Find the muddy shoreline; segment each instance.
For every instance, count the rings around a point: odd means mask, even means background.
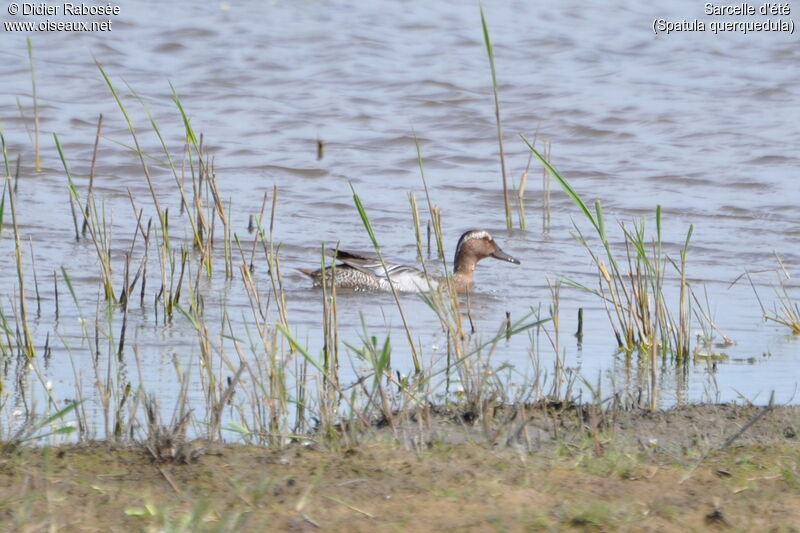
[[[19,448],[0,457],[0,524],[5,531],[243,531],[266,530],[307,531],[434,531],[449,530],[488,531],[685,531],[718,528],[740,531],[798,531],[800,513],[800,406],[763,407],[727,405],[689,405],[666,411],[620,411],[595,413],[589,408],[542,406],[515,411],[498,409],[491,424],[465,420],[464,411],[438,408],[424,416],[360,433],[357,442],[344,439],[324,445],[307,441],[279,449],[198,441],[171,444],[175,456],[155,458],[151,444],[115,445],[106,442]]]

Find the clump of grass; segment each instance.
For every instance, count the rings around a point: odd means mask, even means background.
[[[145,405],[147,434],[144,445],[154,463],[190,464],[197,461],[203,451],[196,442],[187,441],[187,429],[191,414],[190,410],[175,419],[168,425],[162,424],[159,406],[157,400],[151,396],[147,396],[142,403]]]
[[[70,413],[75,410],[78,405],[75,401],[53,413],[36,418],[37,417],[30,418],[20,425],[18,429],[4,441],[0,441],[0,454],[6,454],[14,452],[22,445],[54,435],[65,435],[73,432],[76,428],[70,423],[61,423]]]
[[[575,225],[576,237],[588,252],[599,273],[599,288],[593,289],[574,281],[570,284],[602,297],[620,349],[630,352],[637,349],[645,353],[671,355],[678,360],[685,360],[690,355],[692,307],[691,291],[687,278],[687,255],[694,226],[689,226],[677,263],[663,252],[661,206],[656,207],[656,234],[651,240],[646,235],[644,218],[630,227],[620,223],[624,241],[622,250],[615,250],[609,241],[601,203],[596,201],[592,210],[569,183],[523,135],[523,140],[590,222],[600,240],[602,256],[597,254],[579,229]],[[679,295],[676,305],[669,306],[665,294],[665,278],[668,264],[676,270]]]
[[[615,530],[622,526],[623,522],[620,518],[620,510],[613,507],[606,502],[598,501],[593,502],[575,503],[564,506],[562,517],[562,524],[571,528],[578,528],[584,531],[608,531]]]
[[[386,264],[381,253],[379,245],[370,221],[360,198],[351,184],[354,203],[375,250],[382,265],[387,279],[390,278]],[[397,290],[393,283],[389,283],[390,288],[401,318],[408,340],[409,349],[410,349],[415,370],[417,373],[421,372],[421,364],[413,338],[406,317],[399,299]]]
[[[503,318],[496,332],[491,333],[488,340],[484,340],[476,330],[470,312],[470,294],[460,295],[451,281],[443,239],[441,211],[432,202],[425,175],[421,148],[415,136],[415,144],[420,175],[422,181],[436,244],[437,259],[444,273],[444,283],[439,283],[439,289],[420,293],[422,299],[435,314],[447,341],[446,360],[444,368],[429,373],[426,377],[428,383],[442,376],[445,383],[445,401],[453,400],[464,407],[464,413],[482,424],[489,441],[495,442],[503,431],[489,430],[499,404],[530,401],[532,390],[538,396],[541,376],[537,367],[529,378],[536,386],[524,388],[529,392],[516,395],[511,392],[504,381],[517,372],[509,365],[494,365],[493,356],[499,343],[517,334],[540,330],[545,323],[552,320],[552,316],[540,317],[534,310],[514,322],[509,316]],[[422,257],[420,218],[415,197],[411,195],[410,200],[417,244],[417,254],[421,261],[423,270],[428,275],[428,267]],[[560,390],[561,369],[555,366],[553,391]],[[500,377],[503,370],[509,370],[508,375]],[[536,355],[536,349],[532,347],[531,352]]]
[[[125,515],[129,517],[136,517],[148,525],[142,531],[157,531],[165,533],[213,533],[246,531],[246,521],[236,513],[225,512],[220,515],[212,507],[208,501],[201,499],[192,503],[191,508],[187,510],[185,506],[175,507],[149,501],[141,506],[130,506],[125,509]],[[160,470],[165,479],[172,485],[174,490],[180,491],[165,470]]]
[[[464,406],[470,420],[481,424],[490,442],[519,440],[524,423],[524,405],[509,419],[498,415],[504,405],[533,402],[548,394],[538,367],[530,374],[498,359],[501,345],[516,334],[547,335],[556,353],[561,351],[557,321],[547,331],[544,326],[550,319],[533,310],[522,317],[501,316],[496,331],[480,332],[471,317],[470,296],[459,295],[451,283],[442,236],[442,213],[432,202],[425,180],[419,144],[417,153],[427,201],[430,259],[430,234],[435,236],[436,261],[441,263],[445,278],[440,290],[422,294],[446,338],[446,352],[428,357],[405,318],[402,297],[395,292],[394,299],[403,320],[407,346],[363,328],[358,334],[362,344],[345,342],[337,320],[337,288],[323,282],[322,334],[325,342],[320,354],[311,353],[291,323],[281,274],[280,243],[275,227],[279,202],[277,187],[273,188],[269,229],[262,227],[269,194],[264,197],[261,216],[251,219],[253,242],[243,242],[233,231],[229,218],[233,201],[222,199],[216,185],[213,156],[195,131],[174,87],[171,94],[182,124],[183,158],[173,156],[155,118],[131,87],[129,92],[143,107],[162,153],[158,158],[146,151],[144,131],[137,130],[123,98],[102,67],[98,66],[133,140],[132,155],[140,164],[158,222],[148,218],[131,193],[128,220],[116,218],[113,226],[130,224],[132,236],[126,244],[111,239],[112,224],[103,199],[94,195],[93,184],[103,125],[114,118],[101,116],[96,124],[88,189],[82,190],[68,161],[66,146],[54,135],[72,208],[75,235],[92,242],[100,270],[95,286],[71,277],[63,265],[59,276],[53,271],[56,318],[70,315],[58,307],[59,284],[65,283],[81,326],[77,336],[60,330],[57,319],[52,338],[60,340],[72,363],[78,405],[84,397],[97,401],[98,410],[78,408],[79,439],[100,437],[121,442],[138,440],[156,462],[188,462],[195,452],[183,445],[198,435],[217,441],[231,435],[252,444],[283,447],[293,442],[322,442],[329,446],[356,443],[362,430],[381,423],[391,425],[399,439],[410,421],[423,425],[435,401]],[[144,330],[136,323],[134,290],[138,289],[140,312],[152,303],[156,325],[170,328],[170,322],[183,320],[195,331],[197,343],[173,362],[177,385],[171,424],[163,424],[169,409],[150,392],[140,367],[139,336]],[[5,139],[0,131],[8,190],[0,201],[0,229],[6,195],[10,198],[16,245],[19,295],[10,319],[0,310],[0,351],[5,357],[14,343],[20,352],[34,349],[34,331],[27,331],[22,253]],[[251,306],[232,318],[224,301],[207,313],[205,299],[210,281],[221,275],[230,289],[243,291]],[[551,396],[570,395],[571,380],[559,355],[549,387]],[[382,257],[377,234],[359,195],[353,190],[353,202],[378,256]],[[426,273],[420,209],[413,194],[409,195],[418,254]],[[174,176],[174,184],[157,182],[149,169],[154,160]],[[351,384],[341,381],[345,347],[358,376]],[[410,359],[414,373],[405,377],[398,372],[400,356]],[[536,385],[511,388],[507,384],[519,376]],[[165,206],[170,193],[181,204],[171,215]],[[148,264],[157,260],[159,273],[148,276]],[[258,275],[257,264],[266,264],[267,278]],[[88,393],[83,388],[85,371],[93,389]],[[265,261],[255,262],[256,249],[263,251]],[[531,357],[538,360],[538,348],[531,348]],[[139,375],[128,371],[135,362]],[[520,203],[526,177],[519,188]]]
[[[366,419],[386,421],[390,426],[395,427],[394,406],[391,388],[385,385],[390,384],[394,378],[392,374],[391,358],[392,350],[391,339],[388,335],[383,342],[379,343],[377,337],[368,333],[366,324],[362,314],[361,319],[363,332],[361,337],[362,347],[357,347],[346,343],[347,347],[361,359],[369,365],[372,384],[372,390],[367,397],[363,414]],[[380,413],[380,416],[374,416],[374,412]]]
[[[762,302],[749,273],[747,275],[761,309],[763,318],[768,321],[776,322],[787,327],[795,334],[800,334],[800,306],[797,302],[798,300],[789,294],[789,289],[788,282],[791,278],[780,257],[776,253],[776,257],[779,267],[777,274],[777,285],[774,289],[777,300],[773,305],[772,309],[767,309]]]

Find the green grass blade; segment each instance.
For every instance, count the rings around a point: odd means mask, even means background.
[[[657,238],[657,242],[660,244],[662,241],[662,209],[659,203],[656,208],[656,218]]]
[[[11,178],[10,166],[8,158],[7,145],[3,132],[2,125],[0,125],[0,144],[2,147],[2,151],[5,171],[5,175],[7,178]]]
[[[178,94],[171,82],[169,84],[172,91],[173,100],[178,108],[184,122],[186,138],[187,142],[195,146],[195,148],[198,144],[197,138],[192,128],[188,117],[186,114],[182,105]]]
[[[387,336],[383,346],[382,350],[378,359],[377,364],[376,372],[380,375],[384,374],[389,367],[390,369],[391,344],[389,335]]]
[[[0,198],[0,237],[2,234],[3,224],[6,193],[9,181],[4,180],[2,198]]]
[[[522,139],[529,148],[561,186],[567,194],[591,222],[598,232],[598,234],[602,236],[604,232],[597,220],[581,197],[560,174],[533,146],[524,136],[520,134]]]
[[[62,275],[74,302],[79,312],[79,315],[82,319],[82,314],[80,310],[80,306],[79,305],[77,296],[70,278],[63,265],[60,269],[62,274]]]
[[[681,255],[682,259],[685,259],[685,256],[688,250],[689,243],[692,235],[693,233],[693,224],[691,224],[687,233],[684,246],[682,250],[681,251]]]
[[[596,200],[594,205],[596,214],[597,226],[599,234],[603,243],[606,243],[607,241],[605,230],[605,225],[601,203],[599,200]]]
[[[66,173],[68,181],[68,189],[72,197],[80,204],[80,198],[77,190],[73,182],[71,177],[71,173],[68,165],[66,159],[63,149],[58,136],[54,131],[53,135],[55,142],[61,161]]]
[[[72,402],[67,406],[46,418],[42,420],[37,424],[40,428],[48,425],[62,418],[72,411],[76,409],[82,402],[81,400],[76,402]]]
[[[279,322],[275,324],[284,336],[295,349],[316,369],[324,376],[327,378],[327,373],[321,364],[309,353],[305,347],[300,344],[285,325]]]
[[[482,26],[485,44],[490,63],[493,87],[497,88],[496,74],[493,49],[491,42],[489,33],[488,26],[483,8],[481,6],[480,10]]]
[[[99,61],[95,60],[95,63],[100,71],[105,81],[116,101],[125,119],[129,129],[132,133],[135,131],[132,121],[126,110],[116,89],[105,71]]]
[[[380,248],[372,227],[372,226],[365,209],[351,182],[350,186],[353,193],[353,199],[362,221],[374,247],[377,251]]]

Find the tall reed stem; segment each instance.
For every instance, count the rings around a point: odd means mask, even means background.
[[[489,34],[488,26],[482,6],[480,12],[485,44],[490,64],[492,79],[492,84],[495,107],[495,114],[501,167],[506,226],[510,230],[512,227],[512,219],[505,161],[503,138],[502,125],[500,111],[500,104],[499,100],[493,49]]]
[[[9,196],[12,218],[12,222],[15,244],[15,255],[19,287],[19,300],[24,339],[24,350],[29,359],[35,357],[35,350],[28,322],[24,280],[22,250],[18,227],[18,222],[16,210],[15,194],[12,187],[7,187]]]
[[[40,152],[39,129],[39,115],[37,95],[35,70],[33,58],[32,43],[31,39],[27,38],[27,47],[30,65],[32,88],[32,93],[34,116],[34,141],[35,163],[35,168],[37,172],[41,171]]]

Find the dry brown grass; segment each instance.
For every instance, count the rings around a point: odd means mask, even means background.
[[[800,521],[800,455],[796,432],[800,418],[799,409],[779,409],[754,426],[740,446],[713,451],[719,437],[751,417],[753,409],[709,407],[645,415],[622,415],[615,427],[604,428],[602,456],[577,425],[570,429],[572,417],[564,420],[561,437],[544,441],[536,452],[478,444],[465,427],[440,419],[435,438],[428,439],[415,451],[391,439],[389,433],[378,432],[360,446],[333,451],[298,445],[279,451],[253,446],[209,444],[197,463],[156,463],[143,448],[112,448],[104,444],[27,449],[0,459],[0,528],[7,531],[285,531],[322,529],[328,531],[564,531],[696,531],[720,528],[736,531],[795,531]],[[656,446],[638,440],[651,434],[659,438]]]

